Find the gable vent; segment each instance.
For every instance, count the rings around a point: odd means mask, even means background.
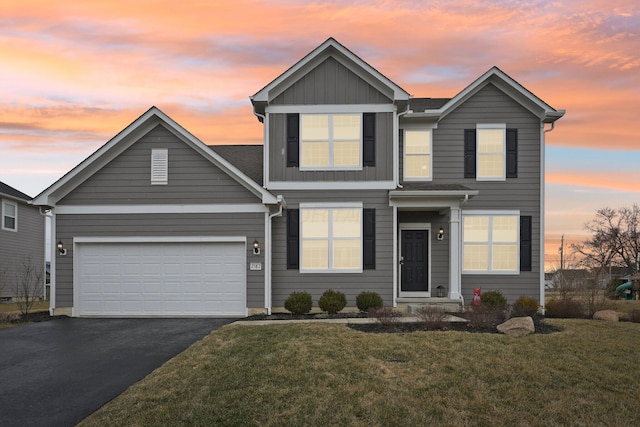
[[[168,149],[152,149],[151,156],[151,185],[166,185],[168,182]]]

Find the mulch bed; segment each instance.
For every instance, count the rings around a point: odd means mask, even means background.
[[[26,314],[26,315],[22,314],[15,318],[6,320],[5,323],[36,323],[40,322],[53,320],[57,319],[68,318],[68,316],[60,315],[50,316],[48,311],[40,311]]]

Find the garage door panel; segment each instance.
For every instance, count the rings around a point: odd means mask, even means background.
[[[138,316],[160,315],[171,316],[208,315],[244,315],[246,310],[246,299],[244,243],[194,242],[166,243],[78,243],[75,262],[77,266],[76,280],[79,315]]]

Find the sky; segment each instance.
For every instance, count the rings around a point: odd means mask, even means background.
[[[1,0],[0,5],[0,180],[31,196],[36,196],[155,104],[206,144],[261,144],[262,126],[252,113],[249,97],[331,36],[415,97],[452,97],[495,64],[554,108],[568,110],[546,139],[546,269],[559,268],[560,235],[565,235],[565,255],[571,243],[588,238],[584,226],[600,207],[625,207],[640,202],[640,3],[636,0],[544,0],[338,1],[272,0],[268,1],[152,0]]]

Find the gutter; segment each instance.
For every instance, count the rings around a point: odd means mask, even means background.
[[[266,234],[265,239],[268,245],[265,255],[265,303],[267,310],[267,315],[272,315],[272,219],[275,217],[281,217],[283,213],[283,210],[286,206],[286,201],[282,195],[277,195],[276,198],[278,205],[278,211],[268,216],[266,227]]]

